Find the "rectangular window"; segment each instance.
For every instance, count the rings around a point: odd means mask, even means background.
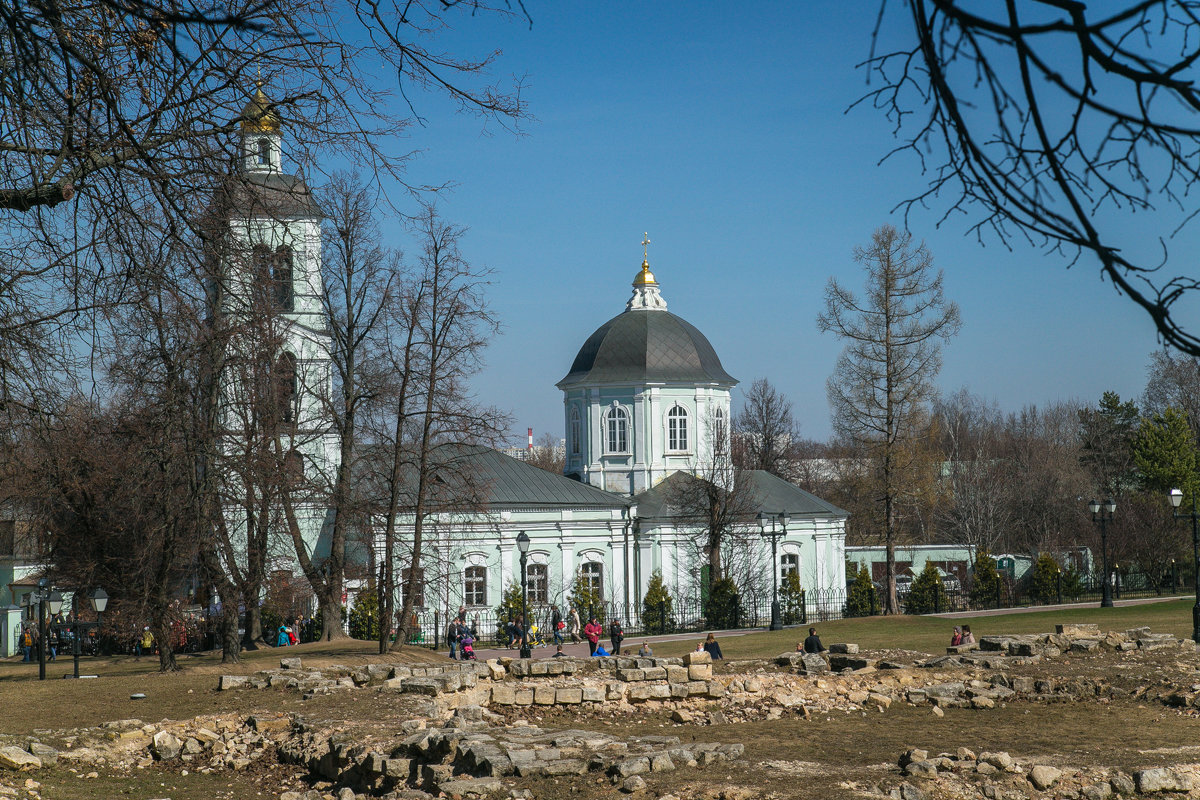
[[[527,596],[529,604],[538,604],[545,605],[548,601],[548,566],[543,564],[527,564],[526,570],[527,586]]]
[[[464,604],[470,606],[486,606],[486,568],[479,566],[466,567],[464,574]]]

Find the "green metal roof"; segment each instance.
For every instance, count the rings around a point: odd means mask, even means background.
[[[760,470],[747,470],[746,474],[754,499],[750,504],[756,513],[776,514],[786,510],[790,517],[805,516],[826,516],[849,517],[847,512],[784,480],[766,471]],[[676,515],[670,507],[669,499],[672,483],[682,480],[700,480],[689,473],[676,472],[654,487],[635,496],[634,501],[637,505],[637,517],[647,519],[668,519]]]
[[[552,473],[508,456],[494,449],[476,446],[449,446],[441,451],[445,455],[453,454],[446,464],[454,464],[438,474],[453,494],[455,486],[461,486],[465,495],[475,495],[479,504],[492,509],[546,507],[612,509],[629,506],[631,501],[624,496],[604,491],[572,479]]]
[[[680,317],[663,310],[634,309],[625,311],[608,321],[589,337],[579,351],[568,374],[557,385],[561,390],[580,383],[630,382],[634,383],[655,382],[716,383],[732,386],[738,382],[724,370],[715,351],[703,333]]]

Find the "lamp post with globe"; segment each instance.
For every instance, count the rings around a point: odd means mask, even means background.
[[[1194,488],[1191,494],[1191,512],[1182,514],[1178,512],[1183,499],[1183,492],[1177,488],[1172,488],[1168,494],[1175,519],[1190,519],[1193,537],[1194,565],[1194,582],[1196,601],[1193,607],[1193,641],[1200,644],[1200,528],[1197,523],[1200,518],[1197,511],[1196,494]]]

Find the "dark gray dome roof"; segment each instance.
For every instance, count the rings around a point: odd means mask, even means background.
[[[667,382],[736,384],[737,380],[724,370],[713,347],[699,330],[681,318],[664,310],[634,310],[625,311],[607,322],[594,332],[581,347],[568,374],[557,385],[561,390],[580,383],[611,382]]]

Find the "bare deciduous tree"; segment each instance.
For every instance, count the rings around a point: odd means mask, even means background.
[[[867,272],[867,292],[861,300],[832,278],[827,285],[825,311],[817,317],[819,330],[834,333],[847,343],[827,384],[835,433],[864,446],[881,473],[878,500],[883,508],[884,535],[887,552],[887,584],[883,613],[896,613],[894,544],[897,540],[897,499],[914,473],[915,461],[904,454],[923,432],[925,409],[933,390],[932,382],[941,367],[940,344],[955,335],[960,325],[957,306],[943,297],[941,272],[932,274],[932,257],[923,244],[913,247],[910,235],[885,225],[874,233],[870,246],[855,248],[854,256]]]
[[[742,406],[734,420],[733,437],[734,458],[741,468],[748,469],[761,469],[786,479],[790,478],[795,444],[799,438],[799,425],[793,418],[791,401],[765,378],[758,378],[751,385],[745,396]]]

